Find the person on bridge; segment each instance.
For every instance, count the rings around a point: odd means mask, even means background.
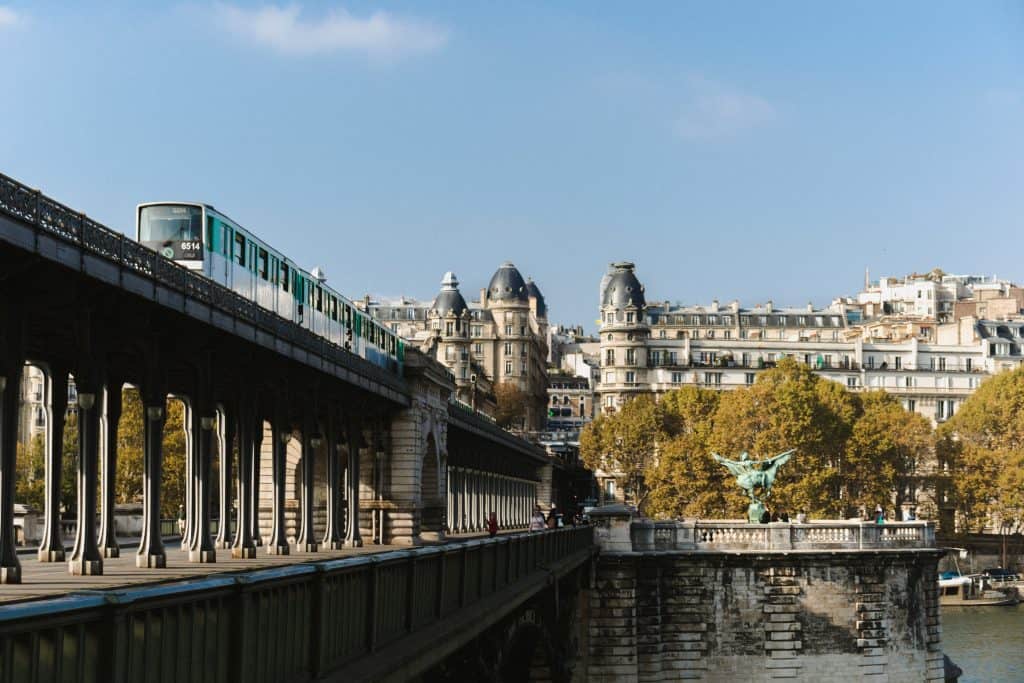
[[[489,536],[493,537],[496,536],[498,529],[498,522],[495,511],[491,511],[489,517],[487,521],[487,529]]]
[[[531,532],[538,531],[543,531],[545,528],[545,519],[541,508],[539,505],[535,505],[531,520],[529,529]]]

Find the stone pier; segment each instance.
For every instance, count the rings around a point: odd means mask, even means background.
[[[621,505],[594,510],[595,534],[601,547],[587,601],[583,681],[765,681],[779,679],[818,681],[944,681],[936,567],[942,553],[935,548],[933,526],[923,522],[877,525],[852,522],[753,525],[740,522],[656,522],[634,518]]]

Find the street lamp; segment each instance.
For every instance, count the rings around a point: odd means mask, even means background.
[[[205,430],[213,430],[215,423],[215,417],[201,417],[201,428]]]
[[[91,393],[79,393],[77,396],[78,406],[83,410],[91,410],[95,404],[95,394]]]
[[[150,421],[156,421],[162,418],[164,410],[163,406],[151,406],[146,408],[146,415]]]

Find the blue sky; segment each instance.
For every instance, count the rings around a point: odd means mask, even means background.
[[[802,303],[857,291],[867,265],[874,276],[931,269],[1024,277],[1024,2],[695,3],[443,2],[257,4],[192,2],[183,4],[0,2],[0,169],[118,229],[131,233],[135,203],[160,199],[199,199],[212,203],[306,266],[323,265],[332,284],[348,294],[433,296],[444,270],[455,270],[467,294],[478,292],[501,261],[510,259],[539,282],[556,322],[594,324],[599,280],[609,260],[634,259],[650,299]]]

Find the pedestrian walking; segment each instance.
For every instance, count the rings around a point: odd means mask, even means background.
[[[493,537],[497,534],[498,528],[498,522],[495,511],[491,511],[489,517],[487,521],[487,529],[489,536]]]
[[[545,527],[545,520],[544,515],[539,505],[535,505],[531,519],[529,529],[532,532],[539,531],[543,531]]]

